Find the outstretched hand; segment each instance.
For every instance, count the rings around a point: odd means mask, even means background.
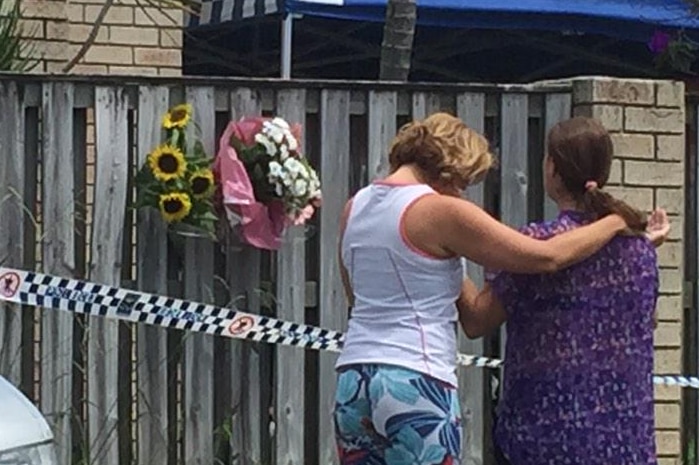
[[[666,211],[662,209],[655,209],[649,217],[646,232],[646,236],[657,248],[664,243],[668,236],[670,231],[670,223]]]

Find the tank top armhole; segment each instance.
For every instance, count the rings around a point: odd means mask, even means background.
[[[340,220],[340,245],[343,243],[344,237],[346,229],[352,210],[352,206],[354,198],[355,197],[351,197],[346,203],[343,209]]]
[[[402,241],[407,248],[413,252],[425,258],[436,260],[448,260],[454,257],[444,257],[438,256],[423,250],[411,242],[407,234],[405,223],[405,217],[408,210],[420,200],[425,197],[431,195],[440,195],[434,192],[426,192],[419,195],[413,199],[405,206],[401,212],[399,220],[399,233]]]

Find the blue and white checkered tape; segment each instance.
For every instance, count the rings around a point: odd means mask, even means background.
[[[344,339],[344,334],[340,332],[222,307],[105,285],[83,280],[65,278],[34,272],[0,267],[0,301],[115,319],[220,336],[325,351],[340,352]],[[457,363],[462,366],[497,369],[505,365],[503,360],[457,353]],[[652,380],[657,384],[699,389],[699,378],[693,376],[671,375],[655,375]]]

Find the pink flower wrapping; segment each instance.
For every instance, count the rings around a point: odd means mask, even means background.
[[[220,147],[215,161],[214,170],[219,182],[222,203],[232,227],[238,227],[244,241],[256,247],[271,250],[277,250],[281,245],[281,238],[285,229],[290,223],[284,211],[284,205],[280,202],[272,202],[266,205],[256,200],[252,185],[244,165],[239,159],[236,151],[230,144],[231,137],[235,137],[247,146],[255,144],[254,137],[260,130],[266,118],[256,117],[254,118],[244,118],[239,121],[229,123],[220,140]],[[300,133],[300,127],[296,130]]]

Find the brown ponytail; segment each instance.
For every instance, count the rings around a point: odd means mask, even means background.
[[[598,188],[594,188],[586,190],[582,197],[582,202],[583,210],[591,215],[595,220],[611,214],[618,214],[624,219],[630,231],[637,233],[641,233],[645,232],[647,224],[647,217],[643,213],[624,202],[615,198],[608,193]]]
[[[553,162],[555,172],[560,178],[568,193],[579,203],[580,207],[595,220],[610,214],[618,214],[624,219],[632,232],[641,233],[645,231],[647,224],[646,215],[622,201],[613,197],[602,189],[608,180],[613,156],[613,146],[611,138],[601,123],[594,119],[581,117],[576,117],[556,124],[550,131],[548,137],[547,151]]]

